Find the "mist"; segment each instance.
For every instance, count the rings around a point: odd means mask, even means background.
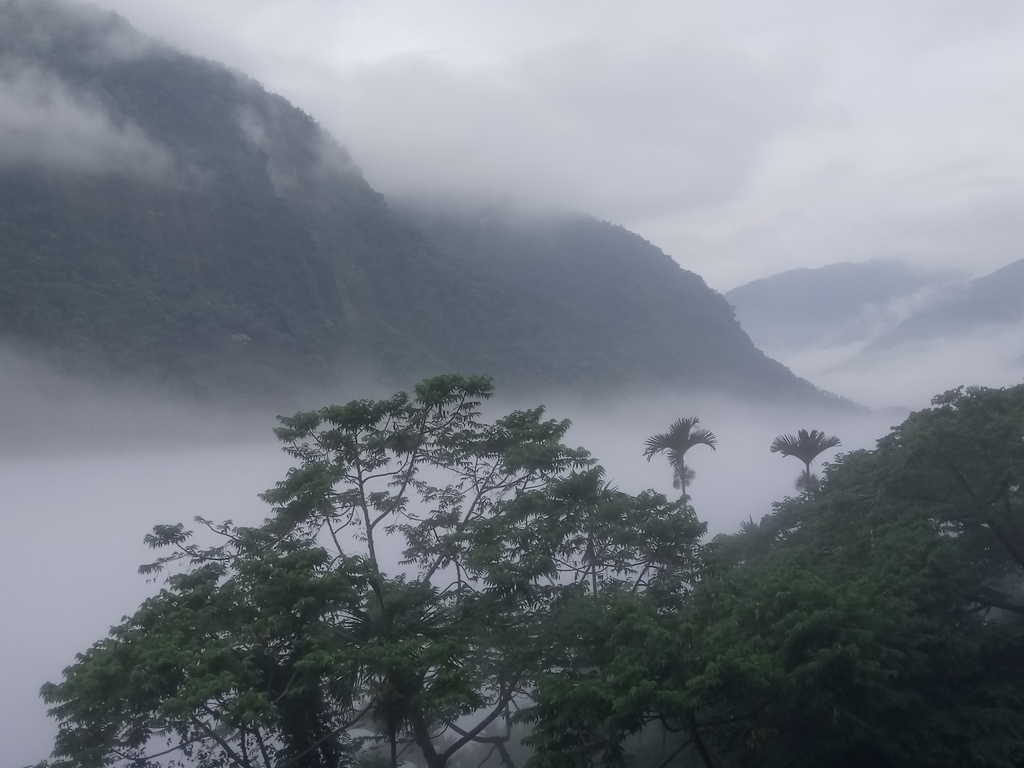
[[[259,525],[271,511],[256,495],[274,485],[293,463],[272,434],[275,413],[291,413],[294,401],[240,409],[221,403],[192,402],[156,392],[72,379],[6,351],[0,369],[0,479],[6,511],[5,556],[0,564],[0,578],[9,586],[0,597],[5,632],[0,633],[0,652],[9,660],[0,673],[0,737],[11,765],[32,764],[50,753],[56,729],[37,693],[43,682],[59,680],[63,668],[161,587],[161,577],[149,581],[136,573],[139,565],[155,559],[142,540],[155,524],[183,522],[190,528],[194,516],[244,525]],[[484,405],[484,418],[495,418],[517,408],[546,404],[548,416],[573,420],[566,444],[586,447],[605,468],[609,483],[632,494],[650,487],[673,498],[670,466],[661,456],[648,463],[642,456],[644,440],[682,416],[695,416],[720,439],[716,452],[699,445],[686,458],[697,474],[688,492],[701,519],[709,523],[709,536],[735,531],[740,522],[769,513],[772,502],[796,493],[793,485],[803,466],[768,451],[776,435],[816,428],[843,438],[842,452],[870,446],[903,416],[850,409],[838,412],[764,406],[704,396],[639,397],[626,393],[601,399],[519,394],[503,395],[498,381],[498,396]],[[367,381],[301,404],[305,409],[359,397],[384,397],[395,390]],[[393,541],[382,547],[385,562],[397,567],[399,546]]]
[[[115,120],[107,114],[99,103],[75,92],[54,74],[28,66],[13,67],[9,64],[0,67],[0,166],[41,166],[48,169],[83,173],[112,173],[136,175],[155,182],[175,167],[172,153],[151,140],[141,129],[129,122]]]
[[[956,387],[973,385],[997,388],[1016,385],[1024,381],[1024,325],[987,325],[968,333],[877,350],[869,349],[870,337],[852,342],[797,348],[766,348],[767,353],[785,364],[797,374],[828,390],[838,392],[858,402],[877,409],[898,408],[913,410],[927,407],[932,396]]]
[[[158,447],[84,452],[53,456],[6,457],[0,463],[0,487],[4,488],[5,524],[5,556],[0,562],[0,578],[6,586],[0,597],[0,612],[5,630],[0,636],[0,651],[7,661],[0,670],[0,735],[7,765],[30,765],[50,754],[56,729],[38,695],[41,683],[60,679],[61,670],[118,622],[160,587],[136,574],[137,566],[154,558],[142,545],[142,537],[155,523],[189,521],[196,514],[235,519],[241,524],[257,524],[267,515],[256,498],[288,465],[271,440],[217,447]]]
[[[794,0],[770,10],[734,4],[654,3],[639,12],[607,3],[489,9],[463,2],[344,6],[319,0],[298,3],[99,0],[149,34],[239,68],[314,115],[349,151],[326,146],[323,163],[362,169],[371,185],[390,197],[427,198],[450,205],[496,204],[521,211],[582,211],[634,229],[721,291],[785,269],[896,254],[916,266],[980,274],[1020,257],[1024,244],[1024,155],[1021,151],[1024,13],[1006,3],[982,2],[980,12],[914,2],[898,10],[874,1],[823,14],[814,4]],[[276,414],[394,392],[370,371],[352,371],[333,391],[284,395],[242,405],[224,400],[199,401],[113,380],[71,378],[20,352],[0,347],[0,483],[6,508],[0,643],[0,739],[12,764],[31,764],[49,754],[55,730],[37,691],[161,586],[136,573],[154,555],[141,541],[154,524],[191,521],[194,516],[258,525],[271,511],[258,497],[294,464],[272,435]],[[936,393],[961,385],[1007,386],[1024,380],[1024,326],[992,326],[964,336],[884,351],[867,351],[868,340],[833,339],[812,347],[761,346],[800,376],[869,408],[801,408],[670,392],[583,397],[544,393],[500,393],[484,410],[488,418],[544,403],[550,417],[573,420],[566,442],[590,449],[612,485],[631,494],[652,488],[673,498],[671,469],[663,457],[643,458],[644,441],[681,417],[695,416],[719,438],[716,451],[697,445],[685,458],[696,474],[688,493],[711,538],[762,516],[794,490],[801,463],[768,451],[774,437],[810,428],[841,437],[843,446],[820,457],[815,472],[842,453],[867,448]],[[181,160],[136,125],[47,71],[16,59],[0,60],[0,167],[129,175],[160,182],[180,172]],[[275,157],[269,127],[257,114],[240,111],[236,128],[268,157],[268,175],[279,194],[289,191],[289,169]],[[95,54],[129,60],[158,50],[114,26]],[[907,316],[925,297],[912,295],[860,319],[873,333]]]
[[[506,9],[450,0],[426,8],[401,0],[380,5],[230,0],[213,5],[190,0],[171,6],[151,0],[101,0],[143,30],[189,51],[237,66],[312,114],[346,146],[373,186],[388,195],[415,194],[581,211],[623,224],[659,246],[720,291],[794,267],[900,255],[920,266],[965,268],[980,275],[1019,257],[1024,245],[1024,158],[1020,143],[1024,14],[1017,4],[991,0],[967,8],[954,3],[844,3],[825,8],[806,0],[789,0],[764,8],[745,3],[652,2],[629,8],[613,3],[519,3]]]

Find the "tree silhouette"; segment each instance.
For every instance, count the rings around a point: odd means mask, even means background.
[[[771,446],[771,452],[777,452],[785,456],[793,456],[805,463],[805,470],[796,482],[797,489],[803,492],[808,492],[814,489],[817,481],[811,473],[811,462],[823,452],[831,448],[841,446],[841,440],[835,436],[828,436],[817,430],[799,430],[797,436],[789,435],[783,435],[776,437]]]
[[[713,433],[706,429],[694,429],[700,420],[695,417],[679,419],[671,425],[668,432],[654,435],[647,439],[644,455],[649,462],[656,454],[665,453],[673,469],[673,487],[681,490],[685,497],[686,488],[694,476],[693,471],[686,467],[684,460],[686,452],[696,445],[703,444],[715,450],[718,441]]]

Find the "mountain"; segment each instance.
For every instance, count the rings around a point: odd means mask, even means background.
[[[453,320],[474,310],[472,286],[427,243],[395,217],[337,144],[309,117],[254,82],[219,65],[175,52],[138,34],[119,17],[46,0],[0,4],[1,118],[21,131],[3,130],[0,185],[0,331],[18,342],[52,350],[71,367],[141,375],[198,390],[280,387],[302,380],[326,380],[340,372],[343,363],[364,365],[386,347],[393,372],[464,362],[439,358],[431,343],[458,333],[459,322],[439,330],[436,310]]]
[[[0,0],[0,341],[79,372],[154,382],[189,391],[235,398],[315,386],[363,373],[406,384],[413,378],[448,370],[492,373],[503,386],[601,390],[625,385],[718,391],[770,399],[828,401],[828,397],[759,351],[739,327],[727,302],[654,246],[614,225],[576,216],[521,216],[491,211],[433,212],[391,205],[367,183],[345,150],[310,117],[244,75],[153,41],[115,15],[51,0]]]
[[[744,394],[771,397],[787,391],[811,393],[806,384],[795,386],[792,373],[760,352],[740,328],[728,303],[697,275],[684,269],[657,247],[621,227],[582,216],[520,216],[496,210],[456,211],[406,204],[398,209],[437,245],[529,304],[533,338],[546,338],[547,344],[530,354],[531,379],[554,371],[560,377],[627,382],[676,382],[682,388],[740,390],[738,379],[751,376],[742,386]]]
[[[950,287],[935,296],[932,301],[909,316],[898,325],[875,340],[868,350],[873,351],[887,349],[906,344],[915,344],[936,339],[949,339],[972,334],[999,326],[1011,326],[1024,322],[1024,258],[997,270],[988,275]]]
[[[741,325],[759,347],[775,351],[840,345],[869,340],[895,326],[915,308],[927,302],[928,298],[944,287],[963,279],[959,273],[918,270],[896,261],[873,260],[859,263],[845,262],[812,269],[796,269],[751,282],[727,292],[725,296],[734,307]]]

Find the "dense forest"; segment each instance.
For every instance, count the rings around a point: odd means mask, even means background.
[[[619,492],[587,451],[564,444],[568,422],[547,419],[541,407],[484,421],[478,408],[493,392],[491,380],[451,375],[426,380],[412,392],[283,417],[276,432],[296,466],[264,496],[272,513],[255,529],[198,518],[193,531],[180,524],[159,525],[146,540],[160,555],[141,570],[162,580],[165,586],[41,691],[60,727],[52,766],[395,766],[405,759],[421,766],[837,766],[1017,766],[1024,763],[1024,597],[1020,590],[1024,561],[1024,388],[949,390],[877,442],[876,448],[844,454],[760,520],[712,540],[685,492],[683,468],[680,498]],[[652,461],[667,453],[678,478],[685,450],[716,441],[690,417],[648,442]],[[838,439],[807,431],[779,438],[773,447],[806,463]]]
[[[738,324],[727,301],[653,245],[619,227],[583,216],[469,211],[432,213],[394,207],[366,181],[343,147],[309,116],[242,74],[215,63],[181,53],[143,36],[116,15],[52,0],[0,1],[0,111],[6,113],[0,137],[0,342],[78,373],[155,383],[181,391],[234,400],[297,390],[322,391],[340,381],[379,380],[400,385],[447,370],[485,370],[500,378],[506,389],[612,391],[627,386],[676,391],[711,390],[765,400],[839,404],[759,351]]]

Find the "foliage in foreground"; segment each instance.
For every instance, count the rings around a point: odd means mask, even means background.
[[[841,446],[841,440],[835,436],[827,436],[822,432],[815,430],[808,431],[801,428],[796,436],[792,435],[781,435],[775,438],[770,448],[772,453],[778,453],[785,457],[792,456],[798,458],[805,466],[805,470],[797,480],[796,485],[797,490],[806,491],[815,490],[817,483],[817,477],[811,473],[811,464],[820,454],[829,449]]]
[[[686,489],[696,473],[685,465],[685,455],[688,450],[698,445],[705,445],[715,451],[718,439],[709,429],[695,427],[700,422],[697,417],[679,418],[671,425],[668,432],[649,437],[645,444],[644,456],[649,461],[658,453],[665,453],[673,470],[673,487],[686,494]]]
[[[718,537],[709,548],[702,580],[677,611],[638,613],[627,633],[615,617],[592,633],[609,641],[605,655],[590,658],[613,674],[607,683],[594,691],[585,675],[544,678],[536,691],[537,765],[576,766],[625,764],[609,757],[609,744],[626,745],[625,737],[650,722],[687,735],[709,766],[1015,766],[1024,764],[1024,600],[1020,581],[1024,565],[1024,386],[1007,390],[970,389],[948,392],[880,441],[876,450],[851,453],[832,466],[820,490],[776,505],[774,512],[735,535]],[[598,760],[589,753],[604,739]]]
[[[689,507],[649,492],[634,497],[608,487],[587,451],[562,444],[569,422],[546,420],[542,409],[514,412],[492,423],[481,421],[477,405],[493,391],[489,379],[448,376],[424,381],[411,398],[402,393],[383,401],[358,401],[284,419],[277,433],[299,465],[263,497],[275,508],[266,524],[254,530],[200,520],[215,543],[201,546],[181,524],[157,527],[147,542],[171,552],[144,570],[176,569],[166,588],[68,669],[63,682],[43,689],[61,728],[54,755],[65,766],[162,764],[183,758],[201,766],[336,766],[348,762],[360,738],[385,747],[393,765],[410,745],[427,765],[439,768],[472,743],[494,744],[505,762],[513,709],[526,702],[548,660],[540,650],[570,630],[580,603],[606,600],[605,593],[680,595],[699,571],[702,526]]]
[[[380,748],[391,765],[403,755],[428,766],[461,765],[470,751],[512,767],[514,722],[530,724],[531,767],[669,765],[698,760],[709,766],[1016,766],[1024,764],[1024,597],[1019,586],[1024,566],[1024,387],[948,391],[869,450],[848,454],[831,466],[819,488],[779,504],[760,522],[701,546],[704,529],[689,506],[650,492],[632,497],[607,486],[587,453],[562,444],[568,423],[545,420],[539,408],[484,423],[476,407],[491,391],[488,379],[444,377],[421,383],[414,396],[358,402],[284,419],[278,433],[300,464],[266,496],[275,514],[259,529],[216,526],[213,546],[200,546],[180,525],[157,528],[149,542],[172,550],[155,565],[175,569],[168,586],[42,691],[61,727],[54,759],[62,766],[165,765],[184,758],[199,766],[335,766],[351,764],[361,744]]]

